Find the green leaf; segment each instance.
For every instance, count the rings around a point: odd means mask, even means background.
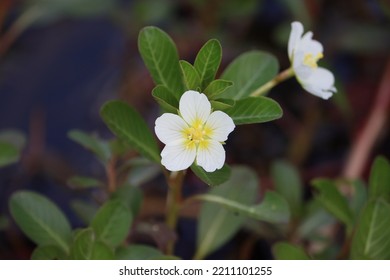
[[[287,201],[282,197],[276,193],[268,191],[265,195],[264,199],[260,204],[252,206],[248,206],[237,202],[233,200],[227,199],[223,197],[208,194],[195,196],[194,199],[198,199],[219,204],[225,207],[230,210],[255,219],[273,223],[284,223],[288,222],[290,214],[288,207]]]
[[[369,181],[369,197],[372,198],[385,197],[389,202],[390,198],[390,165],[387,159],[379,155],[375,160],[371,170]]]
[[[116,200],[109,200],[101,207],[92,221],[91,225],[95,232],[98,239],[104,242],[108,245],[112,247],[116,247],[123,241],[124,241],[128,234],[132,223],[132,215],[130,209],[124,205],[122,201]]]
[[[269,98],[265,97],[248,97],[248,98],[237,100],[233,107],[225,111],[233,120],[236,125],[267,122],[273,120],[277,119],[281,117],[283,113],[281,108],[277,102]]]
[[[164,86],[162,85],[158,85],[153,89],[152,94],[152,95],[159,105],[167,112],[177,114],[179,105],[179,103],[175,96]]]
[[[81,176],[74,176],[69,179],[68,178],[67,184],[72,187],[80,189],[93,188],[98,187],[102,187],[104,184],[100,181],[96,179],[91,177]]]
[[[286,161],[280,161],[273,162],[271,169],[272,179],[273,179],[276,192],[278,193],[287,200],[291,213],[294,218],[298,218],[301,214],[302,211],[303,185],[298,172],[295,167]]]
[[[112,250],[103,243],[96,240],[95,234],[92,228],[87,228],[81,230],[77,232],[76,236],[75,236],[72,248],[72,258],[76,260],[110,260],[114,259],[114,255]]]
[[[222,96],[225,98],[229,98],[237,100],[247,97],[256,89],[272,79],[277,75],[279,66],[276,58],[268,53],[257,51],[250,51],[241,55],[237,58],[226,68],[221,77],[223,79],[232,81],[234,85],[225,91]]]
[[[64,252],[69,253],[69,247],[68,245],[71,238],[71,228],[69,222],[59,208],[51,201],[42,195],[29,191],[18,191],[11,196],[9,203],[10,211],[17,224],[25,234],[39,246],[51,245],[55,245],[61,248]]]
[[[211,100],[210,102],[213,110],[218,110],[225,111],[231,108],[235,105],[235,100],[229,99],[218,99],[214,100]]]
[[[63,252],[59,247],[52,245],[46,245],[44,246],[39,246],[35,248],[31,256],[32,261],[33,260],[49,260],[64,259],[65,257],[64,253]]]
[[[235,235],[245,221],[245,217],[241,215],[237,215],[231,211],[214,203],[204,202],[201,208],[199,216],[197,240],[197,251],[195,257],[197,259],[201,259],[214,251],[224,244]],[[209,195],[224,197],[229,200],[245,205],[252,205],[255,201],[257,195],[259,182],[255,173],[249,169],[244,167],[236,167],[232,169],[230,180],[221,185],[210,189]]]
[[[383,199],[379,198],[368,202],[366,206],[363,210],[354,236],[352,241],[351,256],[352,259],[390,260],[390,204]]]
[[[350,201],[350,207],[354,213],[355,219],[359,217],[361,212],[367,201],[368,194],[367,193],[367,188],[365,184],[362,180],[357,179],[351,182],[351,184],[353,188],[353,195]]]
[[[18,148],[12,144],[6,142],[0,141],[0,167],[2,167],[15,163],[19,160],[20,154],[20,152]]]
[[[183,80],[187,90],[195,90],[201,86],[201,80],[199,75],[196,69],[189,62],[182,60],[181,59],[180,64],[180,65],[183,77]]]
[[[211,186],[216,186],[221,184],[225,182],[229,179],[231,172],[231,170],[229,166],[225,164],[221,169],[217,170],[214,172],[207,172],[201,167],[195,164],[191,165],[191,169],[199,179],[200,179],[208,185]]]
[[[3,142],[12,143],[12,145],[16,147],[18,150],[22,150],[25,146],[26,142],[26,139],[23,133],[17,130],[13,130],[12,129],[8,130],[5,130],[0,132],[0,142]]]
[[[285,242],[277,242],[272,248],[272,249],[275,259],[280,260],[308,260],[310,259],[303,249],[301,247]]]
[[[323,227],[326,227],[330,225],[335,223],[335,219],[323,208],[319,201],[315,200],[311,200],[305,205],[303,213],[305,214],[297,231],[297,232],[302,238],[309,239],[314,236],[317,236],[317,233],[321,231]]]
[[[164,254],[160,251],[153,247],[148,246],[144,245],[129,245],[129,246],[121,248],[118,249],[116,253],[116,258],[119,260],[158,260],[163,258]]]
[[[98,206],[95,204],[91,202],[75,199],[70,202],[70,206],[79,218],[83,221],[85,225],[89,225],[98,211]]]
[[[111,101],[103,105],[100,113],[104,121],[111,130],[114,133],[119,137],[129,142],[139,153],[152,160],[158,162],[160,162],[159,150],[157,144],[146,123],[142,117],[137,112],[124,102],[118,101]]]
[[[214,79],[222,59],[222,48],[218,40],[212,39],[207,42],[204,45],[200,50],[197,55],[194,64],[195,69],[198,71],[200,77],[202,89],[205,89],[209,84]]]
[[[122,201],[124,205],[128,206],[131,211],[133,217],[136,217],[141,207],[143,198],[143,194],[141,190],[137,187],[130,185],[124,185],[117,188],[117,190],[111,195],[111,199],[114,199]]]
[[[338,219],[342,222],[350,229],[352,229],[353,223],[353,215],[345,197],[343,197],[332,180],[324,179],[317,179],[312,182],[313,187],[319,192],[314,196],[323,206],[327,210]]]
[[[151,75],[156,85],[163,85],[176,96],[176,99],[179,100],[179,98],[184,91],[181,72],[179,64],[179,59],[177,50],[175,44],[169,36],[162,30],[156,27],[145,27],[140,31],[138,39],[138,48],[143,60]]]
[[[206,88],[204,91],[204,92],[208,97],[209,100],[214,99],[220,95],[224,92],[230,87],[233,86],[233,82],[226,80],[219,79],[212,81]]]
[[[101,139],[98,138],[98,136],[91,134],[86,133],[80,130],[74,130],[68,131],[68,137],[82,146],[86,149],[90,151],[97,156],[97,157],[103,164],[107,163],[111,156],[109,144],[105,141]]]

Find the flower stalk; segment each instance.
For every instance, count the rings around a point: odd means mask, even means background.
[[[178,171],[176,172],[172,172],[169,174],[165,172],[168,185],[167,203],[166,210],[166,223],[169,229],[175,232],[178,220],[179,212],[182,200],[182,188],[183,182],[185,175],[185,171]],[[167,245],[166,252],[168,255],[172,255],[174,252],[174,248],[175,240],[170,240]]]
[[[250,96],[255,97],[264,95],[266,93],[274,87],[280,83],[294,76],[294,72],[292,67],[291,67],[278,74],[275,78],[269,81],[251,93]]]

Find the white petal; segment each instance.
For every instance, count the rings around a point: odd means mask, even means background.
[[[162,159],[161,162],[168,170],[173,171],[177,171],[184,170],[191,166],[195,159],[196,155],[196,148],[191,149],[186,146],[184,140],[180,143],[175,145],[166,145],[162,151],[161,154]]]
[[[304,89],[313,94],[324,99],[330,98],[333,94],[333,93],[337,91],[334,85],[334,80],[335,82],[334,76],[331,71],[324,68],[319,67],[306,79],[299,80],[301,83]]]
[[[307,54],[309,53],[314,55],[315,56],[323,53],[323,47],[321,43],[317,41],[312,39],[313,33],[311,32],[307,32],[302,38],[302,40],[301,40],[298,48],[297,51],[301,51]]]
[[[155,132],[160,141],[166,144],[172,144],[178,141],[182,141],[185,137],[183,135],[183,130],[189,126],[186,123],[180,116],[174,114],[168,113],[163,114],[163,115],[156,119],[155,124]]]
[[[294,50],[301,39],[303,32],[303,27],[301,23],[299,22],[293,22],[291,25],[292,30],[291,30],[288,43],[288,54],[291,62],[293,59],[293,54]]]
[[[225,113],[221,111],[214,111],[209,117],[205,126],[209,131],[210,129],[210,135],[208,136],[214,140],[221,142],[226,141],[229,134],[234,130],[235,126],[233,120]]]
[[[222,144],[217,141],[211,140],[207,140],[207,144],[199,145],[196,160],[197,164],[203,168],[206,172],[214,172],[214,171],[223,167],[225,160],[225,151],[222,145]]]
[[[205,94],[200,93],[195,91],[190,90],[185,92],[182,96],[179,103],[179,110],[181,115],[186,122],[191,125],[196,121],[201,121],[202,125],[206,121],[209,116],[211,112],[211,105]]]

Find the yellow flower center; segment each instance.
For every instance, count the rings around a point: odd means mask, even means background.
[[[303,62],[306,65],[312,68],[316,68],[318,67],[317,63],[319,59],[323,58],[323,54],[322,53],[318,53],[315,57],[312,53],[309,53],[305,55]]]
[[[207,146],[207,141],[210,137],[211,131],[208,127],[201,122],[201,121],[198,120],[193,123],[193,125],[187,128],[183,131],[187,141],[187,144],[186,142],[188,148],[195,148],[199,146],[200,145],[203,147]]]

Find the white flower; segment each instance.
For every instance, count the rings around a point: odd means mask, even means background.
[[[204,94],[191,90],[185,92],[182,96],[179,103],[179,115],[170,113],[166,113],[156,119],[155,126],[155,131],[158,138],[166,145],[161,153],[162,160],[161,162],[168,170],[173,171],[186,170],[194,161],[207,172],[212,172],[223,167],[225,160],[225,151],[222,145],[227,139],[229,133],[233,131],[235,127],[232,119],[225,113],[221,111],[216,111],[212,112],[210,102]]]
[[[334,86],[334,76],[330,71],[324,68],[318,67],[317,61],[323,57],[323,48],[322,44],[312,38],[313,32],[308,32],[303,35],[303,25],[299,22],[293,22],[288,44],[288,54],[294,71],[298,81],[300,82],[304,89],[313,94],[324,99],[330,98],[336,90]]]

